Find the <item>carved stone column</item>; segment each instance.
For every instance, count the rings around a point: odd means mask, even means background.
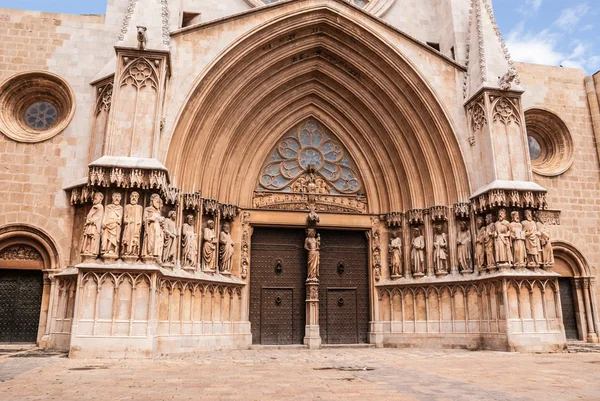
[[[431,217],[429,209],[425,209],[423,212],[425,233],[426,257],[426,276],[431,277],[435,276],[433,262],[433,233]]]
[[[593,318],[595,329],[596,334],[599,334],[600,327],[599,317],[598,314],[597,301],[595,291],[595,282],[594,278],[588,278],[590,284],[589,284],[591,300],[590,299],[591,305]],[[598,342],[600,342],[600,334],[599,338]]]
[[[319,348],[321,345],[321,341],[319,323],[319,285],[318,281],[306,281],[306,321],[304,343],[306,345],[310,348]]]
[[[590,282],[588,279],[584,279],[583,284],[583,290],[586,316],[587,324],[588,331],[586,339],[587,342],[598,343],[598,335],[596,332],[592,313],[592,309],[590,299]]]

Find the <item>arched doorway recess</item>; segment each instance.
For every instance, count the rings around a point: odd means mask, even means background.
[[[0,342],[9,343],[40,343],[44,335],[49,335],[49,313],[51,288],[49,274],[56,266],[58,255],[56,248],[49,236],[35,228],[27,226],[8,226],[0,228]]]
[[[201,190],[203,196],[243,207],[251,207],[254,187],[266,155],[289,128],[309,117],[315,118],[337,135],[363,175],[366,196],[369,200],[369,213],[384,213],[466,201],[470,195],[468,178],[460,147],[446,113],[429,85],[406,58],[375,34],[340,12],[324,7],[303,10],[265,23],[226,51],[197,81],[178,119],[169,148],[166,164],[172,177],[183,191]]]
[[[565,334],[569,340],[581,340],[589,342],[598,342],[598,332],[599,326],[594,279],[589,265],[581,253],[573,246],[565,242],[555,241],[553,245],[555,260],[554,271],[560,274],[559,282]]]

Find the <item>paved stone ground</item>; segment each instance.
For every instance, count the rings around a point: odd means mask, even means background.
[[[173,356],[142,360],[69,359],[61,355],[51,355],[30,351],[0,355],[0,400],[145,400],[330,400],[433,400],[437,401],[448,400],[600,400],[600,353],[590,352],[551,354],[525,354],[455,350],[332,348],[318,350],[261,348],[250,350],[209,352],[177,357]]]

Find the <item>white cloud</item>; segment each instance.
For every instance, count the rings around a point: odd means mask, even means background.
[[[588,24],[584,26],[583,26],[580,31],[586,31],[594,29],[594,25],[592,24]]]
[[[562,35],[558,33],[550,31],[546,29],[538,33],[524,32],[524,24],[520,23],[507,37],[507,45],[514,60],[529,63],[549,65],[561,65],[567,68],[593,69],[600,66],[600,56],[590,56],[590,47],[582,42],[576,40],[571,42],[569,46],[569,53],[561,51],[557,48],[559,41],[563,39]]]
[[[559,17],[555,22],[555,26],[556,25],[563,30],[571,32],[576,28],[576,24],[590,11],[590,6],[586,3],[582,3],[574,7],[564,9]]]
[[[531,15],[538,11],[540,8],[542,4],[543,0],[526,0],[522,7],[521,5],[517,10],[518,12],[526,16]]]

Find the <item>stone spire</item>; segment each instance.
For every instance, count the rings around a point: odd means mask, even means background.
[[[148,50],[169,50],[170,41],[169,26],[170,9],[168,4],[168,0],[130,0],[124,16],[118,39],[117,46]]]
[[[467,61],[468,70],[465,80],[463,90],[465,99],[469,99],[483,87],[506,90],[510,89],[521,90],[519,77],[501,33],[496,22],[491,2],[493,0],[471,0],[471,5],[469,19],[469,33],[467,51]]]

